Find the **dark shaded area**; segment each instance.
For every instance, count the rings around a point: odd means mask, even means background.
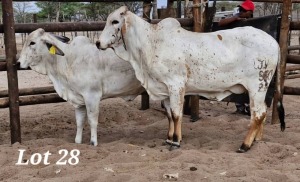
[[[212,31],[216,31],[221,30],[230,29],[238,27],[251,26],[262,30],[269,34],[275,39],[278,41],[279,40],[280,24],[280,15],[271,15],[267,16],[261,17],[237,21],[230,24],[222,27],[218,26],[218,22],[214,22],[212,26]]]
[[[212,31],[216,31],[221,30],[230,29],[238,27],[251,26],[262,30],[269,34],[275,39],[276,39],[278,43],[279,39],[280,29],[280,15],[271,15],[267,16],[255,18],[250,19],[237,21],[230,24],[222,27],[218,26],[218,22],[214,22],[212,25]],[[243,93],[245,94],[233,94],[223,99],[223,101],[232,102],[240,102],[249,103],[249,97],[247,93]],[[269,86],[265,100],[268,107],[272,106],[271,105],[275,90],[275,79],[276,75],[275,74]]]

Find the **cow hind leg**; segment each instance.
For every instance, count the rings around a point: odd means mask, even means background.
[[[264,92],[260,92],[252,94],[253,93],[249,92],[250,103],[251,117],[250,127],[245,139],[243,143],[237,152],[242,153],[247,152],[250,148],[254,140],[254,139],[261,140],[263,133],[263,127],[266,117],[266,112],[267,108],[264,99],[265,101],[265,94]]]
[[[174,123],[172,117],[170,105],[170,101],[169,99],[165,99],[163,102],[163,105],[166,111],[168,120],[169,122],[169,127],[166,141],[165,142],[166,144],[171,145],[172,145],[173,141],[174,127]]]
[[[182,139],[181,125],[182,121],[182,116],[184,97],[184,93],[182,90],[184,89],[179,89],[179,91],[172,94],[171,92],[170,97],[170,103],[172,119],[174,123],[174,127],[173,142],[171,146],[170,150],[176,149],[180,147],[180,142]]]
[[[174,128],[173,141],[171,145],[170,150],[174,150],[175,149],[180,148],[180,144],[182,136],[181,126],[182,120],[182,113],[181,116],[176,113],[178,112],[172,112],[172,118],[174,122]]]
[[[259,126],[258,131],[255,137],[255,141],[259,141],[262,140],[263,134],[263,130],[266,119],[266,117],[265,117],[261,125]]]

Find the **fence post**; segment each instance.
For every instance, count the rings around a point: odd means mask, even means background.
[[[12,0],[2,0],[2,9],[3,17],[4,31],[5,53],[6,53],[7,69],[8,86],[9,94],[9,110],[10,118],[11,140],[12,144],[16,142],[21,142],[20,116],[19,107],[19,100],[18,79],[17,74],[16,55],[17,51],[16,50],[16,44],[15,33],[14,22],[13,9]]]
[[[279,121],[279,119],[277,110],[277,106],[279,99],[283,97],[284,79],[287,57],[288,39],[290,24],[289,15],[290,15],[292,3],[291,0],[283,0],[283,5],[281,19],[280,36],[279,41],[281,57],[281,61],[280,62],[277,66],[276,87],[277,90],[280,87],[282,93],[280,95],[277,91],[274,96],[273,103],[272,121],[271,122],[272,124],[280,122]]]
[[[143,3],[143,18],[150,19],[150,14],[152,7],[152,5],[151,0],[144,0]]]
[[[177,0],[177,18],[181,18],[181,0]]]
[[[204,20],[201,17],[203,16],[201,10],[201,0],[193,0],[193,14],[194,24],[193,31],[196,32],[203,32],[203,25],[202,27],[203,22],[200,20]],[[199,120],[199,96],[191,96],[191,119],[192,121],[196,121]]]
[[[148,0],[144,0],[143,3],[143,18],[151,19],[150,18],[150,14],[152,6],[151,0],[150,1]],[[150,108],[149,97],[148,93],[145,90],[145,92],[141,94],[141,110],[146,110]]]
[[[37,23],[37,14],[34,13],[33,16],[33,23]]]

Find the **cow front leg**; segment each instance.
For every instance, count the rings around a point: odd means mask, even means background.
[[[80,106],[79,108],[75,108],[75,115],[76,119],[77,129],[75,140],[75,143],[79,143],[78,144],[82,143],[82,138],[83,126],[87,116],[86,109],[86,107],[84,106]]]
[[[102,97],[97,97],[97,94],[89,94],[89,95],[88,99],[85,100],[86,104],[88,120],[90,127],[91,132],[90,143],[91,145],[96,146],[98,145],[97,138],[97,129],[99,113],[99,109],[100,99]]]
[[[262,97],[258,97],[258,95],[256,95],[256,98],[252,99],[250,95],[250,101],[253,100],[250,103],[251,117],[250,128],[243,143],[237,152],[239,153],[243,153],[248,151],[252,145],[253,142],[255,138],[260,139],[262,138],[263,132],[263,125],[266,118],[266,103],[265,105],[263,94]]]
[[[165,99],[163,102],[163,105],[166,111],[168,120],[169,122],[169,127],[167,135],[167,139],[166,139],[165,143],[169,145],[172,145],[173,141],[174,127],[174,123],[172,119],[172,117],[170,105],[170,101],[169,99]]]
[[[182,119],[182,115],[184,100],[184,89],[182,88],[183,89],[179,89],[178,92],[171,92],[170,97],[170,101],[171,113],[172,119],[174,123],[174,128],[173,141],[170,150],[176,149],[180,147],[180,143],[182,139],[182,133],[181,129]]]

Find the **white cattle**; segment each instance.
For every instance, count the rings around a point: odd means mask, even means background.
[[[250,98],[251,118],[251,122],[249,131],[243,143],[237,152],[245,152],[250,148],[254,140],[259,140],[262,138],[263,124],[266,118],[266,105],[264,101],[268,87],[275,71],[280,57],[280,50],[278,44],[273,38],[263,31],[250,27],[238,28],[210,33],[197,33],[188,31],[182,28],[177,20],[172,18],[168,18],[163,20],[156,25],[148,23],[131,12],[125,7],[121,7],[109,15],[104,29],[97,44],[101,49],[112,48],[118,56],[125,60],[130,62],[134,69],[137,77],[153,100],[164,100],[168,112],[169,126],[167,143],[176,148],[180,146],[181,136],[181,126],[184,95],[200,95],[212,100],[217,100],[219,101],[233,93],[238,94],[248,92]],[[284,131],[284,113],[280,112],[281,126]],[[283,109],[282,103],[280,99],[280,108]]]
[[[131,100],[144,91],[139,81],[136,79],[134,71],[129,63],[125,62],[118,58],[112,50],[103,51],[99,51],[95,45],[91,43],[87,37],[80,36],[75,38],[70,44],[66,44],[60,41],[52,35],[46,32],[42,29],[38,29],[29,35],[25,43],[19,58],[20,65],[23,69],[28,67],[37,72],[43,74],[48,75],[51,80],[58,95],[70,103],[75,107],[75,111],[77,127],[77,132],[75,142],[82,143],[82,134],[84,121],[88,118],[91,129],[91,145],[97,146],[97,129],[99,110],[99,106],[100,100],[115,97],[121,97],[127,100]]]

